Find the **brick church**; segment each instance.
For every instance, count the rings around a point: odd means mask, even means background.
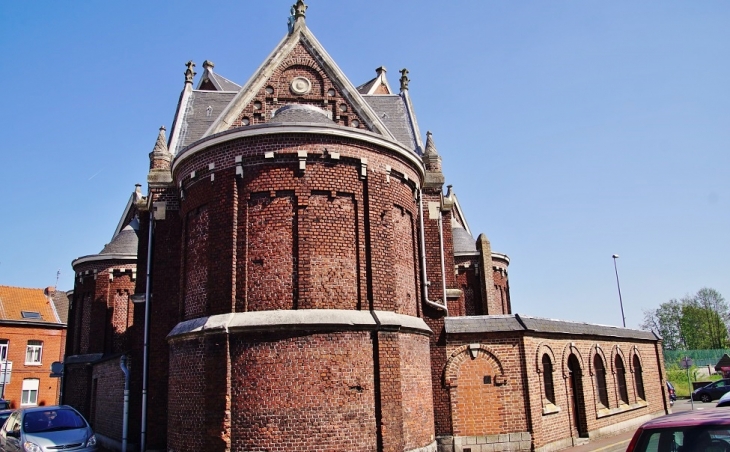
[[[218,74],[207,60],[196,80],[195,64],[189,61],[171,129],[161,128],[151,154],[146,194],[137,185],[110,242],[99,253],[74,259],[75,284],[70,311],[62,402],[75,406],[90,420],[101,443],[112,449],[186,451],[442,451],[557,450],[636,426],[646,420],[669,412],[660,339],[645,331],[524,316],[513,313],[508,275],[509,256],[493,251],[485,234],[473,234],[453,188],[446,183],[434,137],[421,132],[410,97],[406,69],[393,85],[382,66],[374,78],[359,86],[350,82],[305,24],[306,5],[300,0],[293,6],[286,36],[243,86]],[[125,410],[125,383],[130,391]]]

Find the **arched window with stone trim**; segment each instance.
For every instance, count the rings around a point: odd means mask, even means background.
[[[643,378],[642,371],[641,363],[638,355],[633,355],[633,368],[636,391],[637,396],[644,401],[646,398],[644,388]]]
[[[627,404],[629,403],[628,393],[627,389],[626,380],[626,373],[624,363],[621,355],[617,354],[615,357],[615,362],[614,362],[616,373],[616,379],[617,383],[620,402]]]
[[[594,357],[594,369],[596,389],[598,394],[598,402],[608,409],[609,406],[607,389],[606,380],[606,375],[605,366],[601,355],[597,353]]]
[[[553,365],[549,355],[546,352],[542,357],[542,366],[544,387],[545,393],[545,397],[550,403],[555,404],[555,395],[553,379]]]

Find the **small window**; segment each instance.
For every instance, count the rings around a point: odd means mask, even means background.
[[[22,384],[21,405],[37,405],[38,396],[39,380],[37,379],[24,379]]]
[[[21,314],[22,318],[33,319],[41,319],[41,316],[39,312],[31,311],[21,311]]]
[[[8,349],[9,341],[6,339],[0,339],[0,362],[4,362],[7,361],[8,353]]]
[[[545,397],[550,403],[555,404],[555,397],[553,379],[553,368],[552,363],[548,354],[544,354],[542,358],[543,375],[543,379],[545,391]]]
[[[606,381],[606,375],[605,366],[601,356],[597,353],[594,357],[594,365],[595,381],[598,398],[598,402],[602,405],[607,408],[609,407],[607,390]]]
[[[26,365],[40,365],[42,362],[42,352],[43,342],[36,340],[29,340],[27,345],[26,356]]]

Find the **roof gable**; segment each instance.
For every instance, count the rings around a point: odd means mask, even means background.
[[[280,43],[203,135],[203,137],[238,127],[268,122],[278,108],[290,104],[306,104],[316,106],[331,114],[333,122],[340,125],[365,129],[384,136],[395,141],[395,138],[373,110],[339,68],[310,31],[306,27],[302,19],[297,21],[292,30]]]

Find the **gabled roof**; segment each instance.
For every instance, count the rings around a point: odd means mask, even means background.
[[[385,76],[386,68],[382,66],[376,69],[377,76],[364,84],[357,87],[358,92],[364,95],[385,95],[392,94],[392,91]]]
[[[242,110],[251,103],[257,94],[281,65],[291,57],[294,49],[300,45],[312,56],[324,73],[336,87],[343,97],[351,106],[353,110],[362,120],[365,127],[369,130],[395,141],[395,138],[369,104],[365,101],[357,90],[305,25],[303,17],[297,17],[290,31],[238,92],[234,98],[203,135],[204,137],[225,131],[231,128]],[[177,149],[172,152],[177,153]]]
[[[212,91],[225,91],[236,92],[240,90],[241,86],[230,80],[218,74],[213,71],[214,64],[207,60],[202,64],[205,70],[198,83],[197,90]]]
[[[0,321],[10,321],[28,323],[49,323],[60,324],[62,323],[56,313],[55,308],[50,298],[47,297],[43,289],[38,289],[4,286],[0,286]]]

